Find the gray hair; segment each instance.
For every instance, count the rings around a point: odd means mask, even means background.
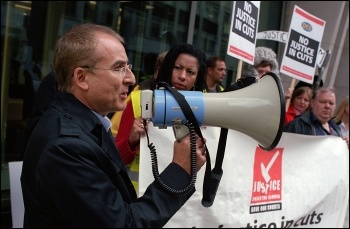
[[[245,63],[243,64],[241,77],[243,78],[250,77],[258,77],[258,73],[256,69],[258,66],[264,62],[267,62],[271,67],[271,72],[275,73],[278,77],[279,75],[279,65],[277,61],[277,56],[275,52],[271,49],[266,47],[256,47],[255,52],[254,65],[249,65],[251,64]]]

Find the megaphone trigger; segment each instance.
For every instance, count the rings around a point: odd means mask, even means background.
[[[189,130],[187,126],[183,124],[175,124],[173,127],[173,129],[174,135],[177,140],[180,140],[187,136],[189,134]]]

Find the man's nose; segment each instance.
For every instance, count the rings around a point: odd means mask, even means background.
[[[135,76],[132,71],[128,69],[126,72],[124,80],[128,83],[128,84],[133,85],[136,83],[136,79]]]

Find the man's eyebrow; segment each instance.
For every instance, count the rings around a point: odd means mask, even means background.
[[[126,65],[128,62],[128,60],[124,61],[126,60],[118,60],[112,65]]]

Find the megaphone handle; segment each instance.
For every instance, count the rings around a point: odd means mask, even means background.
[[[223,173],[222,169],[221,171],[222,172],[218,174],[213,171],[211,174],[211,183],[210,194],[210,198],[202,198],[202,200],[201,202],[204,207],[209,207],[213,204],[219,185],[219,184],[221,180]]]
[[[220,137],[218,144],[217,154],[216,159],[215,165],[212,171],[208,177],[206,172],[203,185],[203,192],[202,205],[205,207],[210,207],[213,203],[220,183],[221,179],[223,173],[222,166],[223,161],[225,152],[228,129],[226,128],[221,128]]]
[[[185,137],[190,133],[188,127],[185,125],[181,124],[177,124],[173,126],[173,129],[175,137],[177,140],[181,140]]]
[[[187,127],[189,131],[190,139],[191,159],[191,179],[189,183],[186,188],[179,190],[174,189],[166,184],[161,178],[159,173],[158,166],[157,156],[155,147],[153,143],[149,143],[147,128],[145,129],[145,133],[147,137],[148,146],[151,152],[152,168],[153,175],[155,179],[155,180],[159,185],[170,193],[177,196],[185,195],[192,191],[195,186],[196,178],[197,178],[196,167],[196,151],[195,147],[196,141],[196,134],[191,124],[185,127]]]
[[[192,149],[195,149],[196,147],[192,145],[193,141],[195,146],[196,140],[195,134],[197,133],[204,142],[204,139],[199,126],[196,118],[191,108],[182,94],[176,90],[172,88],[165,82],[160,82],[159,84],[164,83],[165,88],[172,93],[175,99],[178,103],[183,111],[185,116],[191,123],[186,123],[185,127],[191,129],[189,130],[191,141],[191,176],[191,180],[189,184],[185,189],[181,190],[175,190],[167,186],[160,178],[158,169],[157,164],[155,148],[153,145],[149,144],[149,148],[151,149],[152,161],[152,166],[153,174],[155,179],[160,185],[171,193],[177,195],[181,195],[186,194],[194,188],[197,176],[196,167],[196,151]],[[205,145],[206,151],[207,164],[206,173],[210,171],[210,160],[209,151]]]

